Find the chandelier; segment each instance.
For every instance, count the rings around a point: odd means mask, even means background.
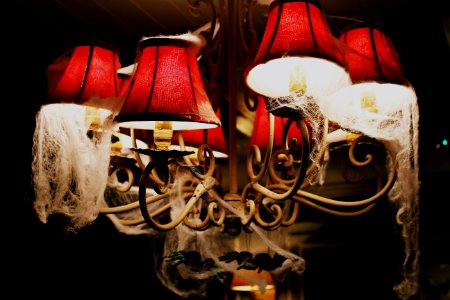
[[[403,300],[416,293],[418,274],[418,112],[415,92],[403,75],[394,46],[381,30],[365,23],[355,23],[336,34],[330,30],[327,17],[317,1],[274,0],[269,6],[265,31],[259,39],[252,25],[255,0],[211,1],[189,1],[194,13],[204,5],[210,9],[212,18],[209,24],[195,32],[171,36],[144,37],[138,44],[135,65],[121,69],[118,49],[106,44],[79,45],[56,60],[48,69],[50,104],[44,105],[38,115],[33,148],[33,180],[35,191],[35,210],[44,224],[51,214],[62,214],[70,218],[70,226],[76,230],[92,222],[101,214],[107,215],[119,231],[129,234],[153,234],[163,232],[176,236],[176,243],[163,249],[166,268],[181,268],[195,278],[215,277],[223,280],[225,272],[252,271],[281,273],[289,270],[301,274],[305,267],[303,258],[278,245],[263,233],[296,224],[303,205],[337,216],[350,217],[366,214],[385,196],[398,203],[397,223],[401,226],[405,245],[404,280],[394,288]],[[329,198],[312,191],[311,187],[323,184],[332,151],[348,148],[348,164],[358,168],[368,168],[373,173],[375,191],[370,197],[349,201]],[[240,187],[238,151],[238,106],[242,104],[254,114],[253,130],[249,133],[245,166],[248,181]],[[271,253],[212,250],[208,245],[238,236],[243,232],[260,235]],[[385,168],[381,169],[375,156],[381,154],[385,160]],[[227,179],[223,180],[222,166],[228,169]],[[360,149],[368,152],[361,156]]]

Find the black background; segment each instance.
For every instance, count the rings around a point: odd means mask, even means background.
[[[7,251],[2,263],[8,267],[6,287],[11,289],[15,298],[28,294],[59,298],[77,295],[99,295],[117,298],[121,295],[136,296],[143,295],[151,299],[178,299],[158,284],[152,269],[154,262],[151,254],[158,241],[146,236],[125,236],[117,232],[109,221],[103,217],[77,234],[66,234],[58,225],[58,219],[44,225],[39,223],[32,208],[33,195],[30,174],[32,139],[36,114],[46,94],[45,68],[58,56],[84,38],[95,38],[114,44],[121,52],[123,65],[133,62],[136,43],[140,36],[121,37],[99,33],[74,19],[49,15],[31,9],[22,1],[12,1],[13,6],[4,11],[4,15],[12,13],[12,18],[3,27],[6,40],[2,47],[4,52],[4,85],[3,131],[9,133],[3,142],[4,178],[4,233],[8,238],[2,247]],[[430,283],[435,269],[442,265],[448,275],[450,260],[450,199],[448,187],[450,182],[450,147],[435,148],[443,138],[450,139],[448,110],[450,101],[450,50],[445,34],[443,20],[449,20],[449,10],[440,2],[397,1],[392,10],[382,12],[377,19],[391,38],[399,53],[405,74],[416,90],[420,112],[420,178],[422,183],[420,197],[421,290],[421,299],[439,299],[440,293],[448,287]],[[398,280],[401,257],[400,243],[394,229],[390,207],[381,206],[373,215],[382,219],[344,221],[340,228],[347,230],[359,229],[350,236],[358,239],[349,241],[347,246],[332,250],[320,250],[304,254],[309,264],[305,279],[306,299],[396,299],[391,290],[392,283]],[[223,294],[222,287],[213,285],[210,300]]]

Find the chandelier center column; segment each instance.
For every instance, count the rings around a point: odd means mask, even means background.
[[[237,178],[238,174],[237,145],[236,110],[237,104],[237,57],[236,53],[237,45],[236,41],[238,37],[236,14],[234,13],[237,5],[240,5],[239,1],[226,1],[225,8],[226,14],[225,18],[227,22],[225,29],[223,38],[226,42],[223,46],[225,47],[227,58],[225,62],[227,64],[228,98],[229,103],[228,104],[228,145],[230,154],[229,157],[229,191],[225,196],[225,200],[240,200],[241,198],[239,194]]]

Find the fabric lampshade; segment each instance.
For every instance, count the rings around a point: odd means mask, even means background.
[[[344,84],[349,84],[348,74],[341,64],[342,57],[337,46],[336,39],[330,31],[324,16],[317,1],[307,1],[275,0],[270,7],[267,23],[261,43],[253,63],[247,68],[244,75],[247,85],[255,92],[271,98],[288,96],[294,93],[305,93],[315,96],[330,94]]]
[[[116,119],[121,127],[148,129],[154,129],[155,121],[173,121],[173,130],[178,130],[212,128],[219,126],[220,122],[213,110],[205,90],[197,61],[197,57],[200,47],[200,39],[194,35],[187,35],[171,37],[154,37],[142,40],[139,45],[138,61],[136,69],[132,76],[128,89],[125,93],[122,107]]]
[[[265,151],[267,149],[267,145],[269,133],[269,118],[268,113],[266,110],[265,101],[263,96],[258,96],[258,105],[256,110],[252,133],[251,137],[247,146],[247,152],[253,145],[257,145],[261,151]],[[283,146],[283,142],[282,138],[283,132],[284,127],[288,121],[288,118],[283,118],[275,115],[274,120],[274,147],[275,149],[279,148]],[[301,143],[302,139],[301,132],[296,126],[295,124],[292,124],[289,129],[288,134],[288,138],[297,138],[297,143]]]
[[[125,93],[127,92],[131,81],[131,75],[119,73],[118,81],[119,83],[119,94],[121,97],[126,95]]]
[[[223,157],[227,157],[229,152],[227,146],[223,132],[222,127],[217,127],[212,129],[192,130],[187,130],[182,132],[184,142],[187,147],[193,147],[197,148],[203,144],[207,144],[213,151],[215,157],[218,158]],[[178,134],[174,134],[174,141],[177,145],[178,138]],[[220,120],[220,110],[216,111],[216,115]]]
[[[49,92],[48,97],[51,102],[62,103],[71,103],[113,110],[117,107],[118,87],[118,78],[117,71],[120,66],[118,51],[110,46],[104,45],[84,45],[75,47],[73,50],[60,57],[53,63],[47,69]]]
[[[344,58],[347,63],[350,76],[353,84],[370,81],[405,84],[406,81],[403,75],[397,53],[390,39],[382,32],[372,27],[359,27],[345,31],[339,38],[349,48],[344,53]]]
[[[370,27],[357,27],[346,30],[339,39],[348,47],[344,55],[353,84],[340,90],[328,98],[324,103],[322,110],[330,119],[337,122],[344,128],[360,131],[370,135],[372,130],[378,130],[383,127],[395,124],[388,119],[397,118],[396,112],[401,111],[416,100],[416,95],[403,75],[397,52],[389,38],[380,30]]]
[[[260,272],[253,270],[240,269],[233,273],[233,277],[231,283],[231,289],[235,291],[253,291],[260,290],[262,283],[263,287],[263,290],[271,290],[275,289],[275,284],[271,273],[264,270]]]
[[[120,66],[118,52],[113,48],[104,44],[78,46],[60,56],[47,68],[48,84],[48,103],[42,106],[37,115],[33,144],[33,156],[32,169],[35,198],[34,205],[40,220],[46,224],[50,215],[64,215],[71,229],[78,229],[93,222],[97,218],[100,207],[104,202],[104,193],[107,186],[111,152],[112,116],[118,109],[118,78],[117,71]]]

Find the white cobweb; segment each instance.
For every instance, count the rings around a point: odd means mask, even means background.
[[[165,286],[179,296],[186,297],[194,295],[204,297],[206,296],[208,283],[217,276],[217,269],[199,270],[192,270],[185,264],[181,263],[173,267],[171,263],[166,261],[167,257],[173,254],[177,251],[195,251],[199,253],[202,259],[213,259],[215,264],[219,263],[217,257],[221,255],[226,248],[217,227],[210,228],[204,231],[199,231],[193,230],[180,223],[176,228],[168,232],[164,236],[164,244],[162,257],[155,256],[155,270],[158,277]],[[170,214],[172,220],[182,212],[186,204],[182,189],[186,182],[190,182],[195,179],[189,171],[178,170],[170,198],[171,208]],[[190,280],[195,280],[195,285],[185,285]]]
[[[394,288],[401,299],[407,299],[416,293],[418,288],[419,256],[418,236],[419,226],[418,222],[419,214],[419,190],[420,186],[419,177],[418,150],[419,128],[419,113],[416,95],[411,87],[389,84],[369,83],[355,85],[350,93],[344,88],[321,103],[321,109],[330,119],[339,123],[341,127],[352,131],[361,132],[366,135],[383,141],[389,152],[393,155],[396,162],[396,170],[397,178],[387,197],[398,205],[397,222],[401,227],[405,248],[405,257],[403,269],[403,281]],[[375,111],[364,110],[361,105],[361,92],[376,90],[380,91],[377,95]]]
[[[321,112],[317,103],[317,97],[308,94],[298,93],[293,93],[292,95],[280,98],[270,98],[267,104],[267,110],[270,112],[281,108],[284,109],[288,109],[292,112],[295,111],[298,116],[302,116],[306,118],[307,125],[311,135],[310,146],[310,156],[309,154],[310,171],[305,179],[312,185],[319,183],[320,184],[324,184],[324,177],[321,171],[324,169],[324,163],[321,159],[321,153],[324,149],[321,148],[325,146],[320,141],[323,134],[322,129],[325,124],[325,119]]]
[[[33,139],[33,157],[32,168],[35,197],[34,207],[39,218],[43,223],[47,222],[50,215],[61,214],[69,218],[68,230],[76,230],[94,221],[104,200],[104,192],[107,182],[110,154],[111,132],[109,128],[110,119],[104,113],[100,116],[104,126],[92,139],[88,137],[89,122],[86,121],[85,107],[73,104],[53,104],[43,106],[36,116],[36,126]]]
[[[217,278],[219,272],[226,272],[231,273],[238,272],[236,263],[226,263],[218,258],[230,251],[231,247],[230,242],[234,237],[228,236],[220,231],[219,227],[213,226],[203,231],[197,231],[189,228],[181,223],[174,229],[164,234],[164,246],[162,257],[155,256],[155,270],[158,277],[163,284],[169,289],[178,295],[183,297],[196,296],[206,296],[208,283]],[[303,273],[305,265],[304,259],[284,249],[275,243],[262,232],[263,231],[254,224],[252,222],[249,226],[262,240],[267,245],[267,249],[282,256],[286,259],[282,265],[271,272],[275,274],[281,274],[289,270],[301,274]],[[184,264],[180,264],[175,267],[164,259],[177,251],[194,251],[198,252],[203,260],[208,259],[212,259],[216,267],[205,270],[193,270]],[[186,181],[191,182],[196,180],[190,172],[179,170],[174,183],[173,191],[170,198],[171,206],[171,219],[175,219],[184,209],[186,202],[181,190]],[[220,197],[212,188],[208,193],[208,199],[220,202],[218,203],[238,216],[244,218],[244,216],[227,202]],[[249,281],[254,283],[263,293],[265,288],[265,282],[254,278],[248,277]],[[195,279],[195,286],[183,284],[183,282]],[[203,198],[199,201],[206,201]]]
[[[137,208],[128,210],[120,213],[110,213],[106,215],[111,221],[117,230],[122,233],[129,235],[151,234],[155,234],[155,231],[149,227],[146,223],[141,223],[130,225],[122,223],[125,221],[140,219],[142,215],[138,206]],[[134,186],[127,192],[119,191],[116,188],[116,184],[110,180],[105,190],[105,202],[108,207],[115,207],[124,205],[128,205],[138,200],[138,187]],[[150,211],[151,210],[156,209],[164,203],[162,202],[155,205],[148,205]],[[146,196],[154,195],[155,191],[149,191]]]
[[[312,128],[312,140],[319,141],[321,133],[319,130],[323,124],[323,116],[327,116],[332,121],[336,122],[344,129],[364,134],[383,141],[389,151],[396,161],[396,170],[397,178],[388,195],[389,199],[396,203],[398,207],[397,216],[397,223],[401,226],[405,249],[405,256],[403,268],[403,280],[393,288],[401,299],[407,299],[416,293],[418,288],[419,262],[419,248],[418,244],[419,192],[420,184],[419,180],[418,147],[419,130],[418,128],[419,114],[416,95],[411,87],[374,83],[357,86],[352,86],[352,93],[346,93],[351,87],[344,87],[338,92],[330,96],[317,98],[303,94],[295,94],[280,99],[274,98],[270,99],[270,109],[277,109],[277,105],[295,111],[307,118]],[[378,98],[378,105],[376,113],[361,109],[361,91],[366,90],[368,85],[369,89],[382,88]],[[315,168],[312,174],[318,174],[325,165],[320,160],[320,144],[315,143],[311,151],[310,160]],[[320,180],[321,177],[311,176]]]

